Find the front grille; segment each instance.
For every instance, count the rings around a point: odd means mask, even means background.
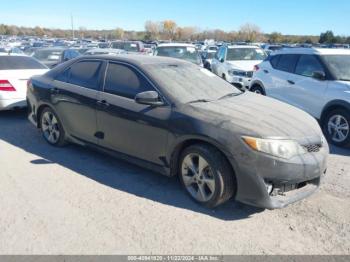
[[[310,153],[314,153],[319,152],[322,146],[321,144],[313,144],[309,145],[304,145],[303,147]]]

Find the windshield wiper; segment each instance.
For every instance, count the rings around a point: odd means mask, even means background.
[[[196,100],[195,100],[188,102],[188,104],[197,103],[205,103],[210,102],[210,100],[204,99],[198,99]]]
[[[227,98],[237,96],[243,93],[230,93],[228,94],[227,94],[219,98],[218,100],[226,99]]]

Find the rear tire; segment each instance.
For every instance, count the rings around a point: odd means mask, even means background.
[[[40,117],[40,125],[43,136],[46,141],[51,145],[59,147],[66,145],[67,143],[65,139],[65,133],[62,125],[59,119],[52,109],[48,107],[47,107],[43,109],[43,110]]]
[[[264,89],[259,85],[254,85],[250,90],[251,92],[262,95],[266,95]]]
[[[236,181],[233,170],[222,153],[212,146],[204,144],[197,144],[187,148],[182,152],[179,163],[179,177],[184,188],[194,201],[210,208],[213,208],[228,201],[235,194],[236,188]]]
[[[346,147],[350,145],[350,114],[347,110],[341,109],[336,109],[329,112],[324,119],[322,125],[324,133],[326,137],[329,142],[336,146],[342,147]]]

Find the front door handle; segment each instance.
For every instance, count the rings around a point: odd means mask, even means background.
[[[264,70],[264,73],[268,74],[270,72],[268,70]]]
[[[288,83],[292,85],[296,84],[295,83],[295,82],[291,80],[287,80]]]
[[[109,102],[108,104],[106,100],[100,100],[96,102],[97,105],[102,108],[108,108],[109,106]]]

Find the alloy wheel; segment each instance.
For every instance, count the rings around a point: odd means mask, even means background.
[[[188,191],[193,198],[200,202],[206,202],[210,200],[213,196],[215,191],[215,179],[213,174],[212,169],[208,163],[203,157],[196,153],[192,153],[187,155],[184,159],[182,163],[181,172],[182,178],[187,191]]]
[[[52,144],[56,144],[58,141],[60,137],[60,132],[57,118],[55,116],[52,112],[47,111],[43,114],[42,118],[42,122],[41,124],[43,133],[48,142],[49,142]]]
[[[343,142],[348,138],[350,130],[349,124],[346,118],[341,115],[333,115],[330,119],[329,117],[328,126],[328,132],[330,136],[333,141],[339,143]]]

